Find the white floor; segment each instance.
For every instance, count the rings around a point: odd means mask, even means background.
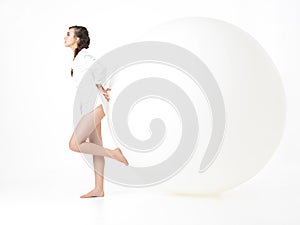
[[[80,199],[80,195],[86,193],[91,188],[92,179],[79,180],[74,177],[49,176],[43,179],[25,180],[27,181],[13,180],[2,181],[0,188],[0,224],[44,224],[75,224],[94,224],[117,225],[121,224],[152,225],[192,225],[201,224],[210,225],[215,224],[221,225],[226,224],[235,225],[265,225],[269,224],[276,225],[300,225],[300,167],[281,165],[275,160],[267,165],[259,174],[249,181],[232,190],[228,191],[216,196],[187,196],[163,193],[150,189],[145,190],[122,188],[106,182],[106,196],[102,198]]]

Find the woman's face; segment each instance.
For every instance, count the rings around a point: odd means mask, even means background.
[[[65,47],[77,48],[77,44],[79,40],[79,38],[75,36],[75,32],[74,28],[71,28],[67,33],[67,34],[64,38],[64,43]]]

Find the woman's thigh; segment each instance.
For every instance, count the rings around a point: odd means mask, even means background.
[[[94,143],[98,145],[101,145],[102,147],[102,142],[101,127],[101,122],[100,122],[93,131],[90,135],[89,138],[89,142]]]
[[[84,115],[79,121],[72,135],[70,142],[74,144],[80,144],[86,141],[86,140],[101,123],[101,121],[105,115],[103,109],[102,105],[99,105],[99,106],[90,112]],[[92,139],[96,135],[92,134]]]

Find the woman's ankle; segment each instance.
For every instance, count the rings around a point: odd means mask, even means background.
[[[94,189],[100,192],[104,192],[103,187],[101,186],[95,186],[95,188]]]
[[[106,149],[105,150],[107,154],[106,157],[113,158],[113,155],[112,151],[114,150]]]

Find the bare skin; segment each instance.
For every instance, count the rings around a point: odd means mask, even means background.
[[[99,175],[95,169],[95,185],[94,189],[87,193],[79,197],[81,198],[85,198],[100,197],[104,197],[103,181],[103,177],[100,173]],[[96,167],[95,163],[94,164],[95,166],[93,167]],[[120,152],[120,149],[116,149],[119,150]],[[122,154],[121,151],[120,153]],[[124,155],[123,157],[125,158]],[[128,166],[128,161],[127,164]]]
[[[79,197],[82,198],[100,197],[104,197],[104,189],[103,184],[104,178],[103,180],[104,168],[105,160],[103,156],[99,156],[93,155],[94,172],[95,176],[95,186],[93,190]],[[99,123],[99,124],[95,129],[95,130],[89,138],[89,141],[93,143],[95,143],[102,146],[101,124],[102,123]]]
[[[108,157],[116,160],[122,163],[128,167],[128,162],[124,156],[120,148],[110,149],[102,147],[101,126],[101,121],[105,115],[102,105],[100,105],[87,115],[83,117],[91,119],[94,121],[90,124],[93,124],[93,131],[91,134],[87,134],[91,139],[94,143],[90,142],[83,141],[80,143],[78,143],[75,135],[76,129],[73,133],[71,138],[69,144],[70,149],[76,152],[81,153],[93,154],[95,178],[95,188],[91,191],[81,196],[81,198],[104,197],[103,180],[104,157]],[[93,139],[95,132],[98,139],[99,139],[98,143]],[[78,124],[80,125],[81,120]]]

